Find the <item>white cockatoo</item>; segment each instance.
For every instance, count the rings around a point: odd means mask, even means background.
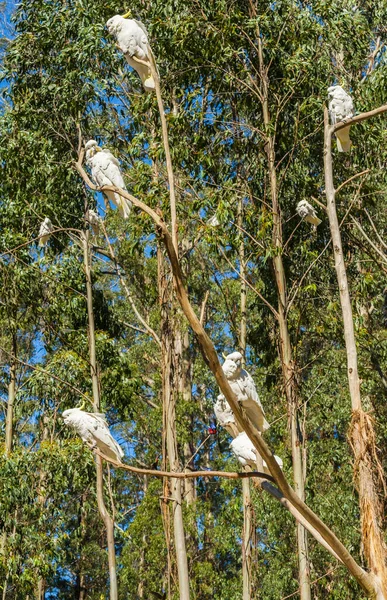
[[[217,217],[216,212],[209,220],[208,218],[207,225],[211,227],[216,227],[220,225],[220,223]]]
[[[352,99],[350,95],[346,93],[344,89],[338,85],[328,87],[329,112],[331,124],[333,125],[339,122],[352,117],[354,112],[354,107]],[[337,146],[339,152],[349,152],[352,143],[349,136],[350,126],[343,128],[336,132]]]
[[[87,220],[91,227],[94,234],[98,235],[100,228],[101,217],[93,210],[89,208],[87,216]]]
[[[119,162],[110,151],[100,148],[95,140],[90,140],[85,144],[86,156],[86,164],[90,167],[93,180],[100,187],[107,185],[114,186],[126,190],[125,184],[120,170],[120,166]],[[129,200],[112,191],[105,191],[104,193],[107,197],[118,209],[122,217],[126,219],[129,217],[132,204]]]
[[[296,210],[297,213],[301,218],[317,227],[321,222],[321,221],[317,216],[315,211],[312,205],[305,200],[301,200],[297,205]]]
[[[39,246],[42,247],[46,246],[46,245],[54,230],[54,229],[53,225],[51,221],[47,216],[42,223],[41,223],[39,231]]]
[[[149,63],[151,58],[151,51],[149,45],[147,32],[144,25],[138,20],[125,18],[119,15],[115,15],[107,21],[106,25],[110,34],[116,38],[117,44],[124,55],[128,63],[139,75],[146,91],[155,91],[155,83],[149,66],[140,63],[133,59],[137,58],[144,62]]]
[[[231,436],[234,437],[241,431],[242,431],[236,422],[235,417],[231,408],[229,404],[223,394],[217,395],[217,401],[214,405],[214,412],[219,425],[226,429]]]
[[[258,454],[256,449],[246,433],[247,432],[242,432],[231,442],[230,447],[240,464],[244,467],[248,465],[255,471],[257,468],[257,458]],[[282,459],[275,455],[274,457],[281,470],[283,467],[283,463]],[[265,474],[270,474],[269,470],[265,461],[263,461],[263,466]]]
[[[234,352],[225,357],[225,361],[222,366],[223,371],[233,391],[241,405],[245,410],[248,417],[255,427],[262,433],[270,427],[266,420],[263,408],[260,401],[253,379],[247,371],[242,368],[242,362],[243,358],[241,352]]]
[[[120,446],[112,436],[109,430],[104,414],[98,413],[88,413],[79,408],[67,409],[62,413],[62,417],[66,425],[73,427],[78,434],[87,445],[93,449],[97,447],[101,452],[109,458],[121,463],[121,459],[124,454]]]

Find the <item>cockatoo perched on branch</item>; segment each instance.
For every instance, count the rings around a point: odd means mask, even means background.
[[[146,91],[153,91],[155,88],[155,83],[149,67],[140,63],[135,60],[135,57],[149,64],[151,57],[151,51],[149,45],[147,32],[144,25],[141,22],[134,19],[127,19],[119,15],[115,15],[107,21],[106,25],[110,33],[116,38],[118,46],[123,53],[128,63],[139,75]]]
[[[351,96],[345,92],[341,86],[337,85],[328,88],[329,110],[330,120],[332,125],[344,120],[352,117],[354,109],[353,102]],[[352,143],[349,137],[350,126],[343,128],[336,132],[337,146],[339,152],[349,152]]]
[[[42,247],[46,246],[46,245],[54,230],[54,229],[53,225],[51,221],[47,216],[42,223],[41,223],[39,231],[39,246]]]
[[[94,210],[90,209],[87,214],[87,220],[91,227],[94,234],[98,235],[100,227],[100,223],[101,221],[100,217]]]
[[[321,221],[317,216],[315,211],[312,205],[305,200],[301,200],[298,204],[296,208],[296,212],[301,218],[317,227],[321,222]]]
[[[234,352],[225,357],[225,361],[222,366],[225,375],[232,389],[241,405],[245,410],[247,415],[255,427],[262,433],[270,427],[265,418],[265,415],[253,380],[247,371],[242,368],[242,354],[239,352]]]
[[[79,408],[67,409],[62,413],[62,417],[66,425],[73,427],[78,434],[87,445],[93,449],[97,447],[100,451],[108,457],[121,463],[121,459],[124,454],[120,446],[113,438],[109,430],[104,414],[96,413],[89,413],[84,411]]]
[[[246,433],[247,432],[242,432],[231,442],[230,447],[240,464],[244,467],[248,464],[253,470],[257,470],[257,458],[258,454],[256,449]],[[283,467],[283,463],[282,459],[275,455],[274,458],[282,470]],[[270,474],[269,470],[265,461],[263,461],[263,466],[265,474]]]
[[[219,425],[226,429],[231,436],[235,437],[241,430],[237,424],[233,413],[231,408],[223,394],[217,396],[217,401],[214,406],[214,412]]]
[[[95,140],[90,140],[85,144],[86,156],[86,164],[90,167],[93,180],[100,187],[107,185],[114,186],[126,190],[126,187],[120,169],[119,162],[110,151],[100,148]],[[118,209],[122,217],[126,219],[129,217],[132,204],[127,199],[112,191],[105,191],[104,193],[107,197]]]

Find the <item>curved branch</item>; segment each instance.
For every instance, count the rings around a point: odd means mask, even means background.
[[[175,472],[170,472],[136,467],[119,462],[102,454],[98,449],[92,450],[99,456],[116,467],[137,474],[154,476],[159,478],[186,479],[204,477],[219,477],[229,479],[241,479],[254,477],[274,482],[274,478],[270,475],[258,471],[237,473],[239,472],[211,471],[197,471]]]
[[[353,180],[358,177],[366,174],[370,172],[371,169],[367,169],[363,171],[356,174],[349,178],[341,184],[339,186],[335,191],[336,196],[342,188],[346,185]]]
[[[372,576],[359,566],[346,548],[333,532],[298,496],[289,484],[269,447],[247,417],[243,415],[236,396],[232,390],[220,364],[214,345],[201,324],[190,303],[188,295],[183,282],[184,278],[171,236],[165,223],[159,215],[144,203],[133,196],[126,191],[114,186],[105,186],[98,188],[92,183],[82,167],[79,160],[75,167],[92,189],[100,191],[113,191],[128,199],[152,218],[159,230],[160,236],[165,246],[171,265],[174,281],[175,290],[182,309],[188,321],[196,336],[204,357],[233,412],[237,423],[247,434],[256,449],[267,465],[270,472],[284,497],[294,506],[301,515],[318,533],[328,545],[338,556],[365,591],[371,596],[375,591],[375,584]]]

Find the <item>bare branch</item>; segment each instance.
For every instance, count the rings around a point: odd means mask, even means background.
[[[240,479],[256,477],[256,478],[265,479],[272,482],[275,482],[274,478],[270,475],[260,472],[245,472],[239,473],[235,472],[215,471],[196,471],[174,472],[162,471],[136,467],[115,461],[115,460],[100,453],[98,449],[94,449],[93,452],[107,462],[112,464],[117,468],[142,475],[151,475],[159,478],[184,479],[204,477],[217,477],[229,479]]]
[[[335,190],[336,196],[342,188],[350,182],[355,179],[370,172],[371,169],[367,169],[363,171],[356,174],[352,176],[341,184],[340,183],[339,187]]]
[[[362,113],[351,118],[345,119],[331,126],[330,127],[332,133],[335,133],[340,130],[350,125],[355,125],[363,121],[378,115],[385,113],[387,110],[387,104],[379,107],[370,111]]]
[[[377,229],[372,219],[367,210],[368,209],[364,209],[365,212],[377,236],[379,241],[382,245],[383,247],[387,249],[387,245],[384,241],[379,234]]]
[[[379,255],[386,264],[387,264],[387,255],[382,252],[372,241],[365,232],[358,221],[351,215],[350,216],[350,217],[353,222],[358,229],[362,234],[363,236],[372,247]]]

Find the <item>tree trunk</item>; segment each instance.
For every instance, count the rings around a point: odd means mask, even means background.
[[[375,431],[372,418],[362,409],[356,345],[352,308],[348,285],[345,263],[342,246],[340,229],[336,210],[331,147],[332,141],[332,130],[329,124],[328,112],[325,107],[324,118],[324,153],[325,187],[328,215],[332,240],[334,257],[342,311],[345,343],[347,356],[347,370],[352,409],[352,417],[350,429],[350,439],[355,461],[354,470],[359,495],[363,551],[368,565],[375,578],[380,581],[384,596],[387,598],[387,575],[386,562],[387,554],[381,526],[383,518],[383,506],[378,493],[378,478],[383,477],[380,463],[376,459]]]
[[[162,352],[162,385],[164,422],[166,427],[166,446],[170,470],[178,472],[180,468],[177,449],[175,408],[176,400],[175,373],[179,366],[175,359],[175,323],[172,315],[173,303],[172,284],[168,279],[163,267],[162,257],[160,257],[159,264],[160,269],[159,276],[159,294],[161,305],[161,330]],[[178,574],[180,600],[190,600],[188,565],[182,509],[182,498],[181,479],[170,479],[170,492],[172,503],[175,548]]]
[[[252,507],[250,493],[250,480],[245,478],[242,482],[243,510],[244,517],[242,537],[242,568],[243,590],[243,600],[251,600],[251,582],[252,548],[253,522]],[[238,205],[238,213],[237,218],[240,236],[239,253],[240,277],[240,321],[239,344],[240,350],[243,356],[243,367],[245,367],[246,337],[247,327],[247,317],[246,310],[247,292],[245,280],[246,276],[244,239],[241,228],[243,227],[243,197],[240,197]]]
[[[100,412],[100,392],[95,343],[95,331],[93,305],[92,290],[91,272],[89,250],[89,231],[83,233],[84,255],[84,264],[87,294],[88,330],[89,353],[93,395],[93,406],[94,412]],[[96,456],[97,496],[97,500],[98,508],[106,529],[108,553],[110,592],[110,600],[118,600],[114,531],[114,522],[107,510],[104,502],[103,493],[103,460],[98,456]]]
[[[298,423],[298,393],[294,370],[294,364],[286,314],[287,304],[286,281],[281,251],[283,244],[280,206],[278,201],[277,178],[275,163],[275,141],[273,136],[270,132],[270,118],[268,98],[268,74],[264,62],[261,38],[258,34],[258,45],[259,67],[261,85],[263,118],[266,131],[266,151],[268,164],[273,217],[273,230],[272,235],[275,252],[273,264],[278,300],[278,320],[280,335],[280,356],[290,424],[293,473],[295,487],[295,491],[301,500],[305,500],[305,491],[304,470],[302,461],[300,429]],[[297,522],[297,532],[300,596],[301,600],[311,600],[310,577],[310,570],[308,556],[308,548],[307,533],[301,524]]]
[[[13,437],[13,426],[14,404],[16,392],[16,362],[17,346],[16,333],[13,333],[12,338],[12,355],[10,369],[10,380],[8,388],[8,398],[6,416],[5,448],[7,454],[11,453],[12,449]]]

